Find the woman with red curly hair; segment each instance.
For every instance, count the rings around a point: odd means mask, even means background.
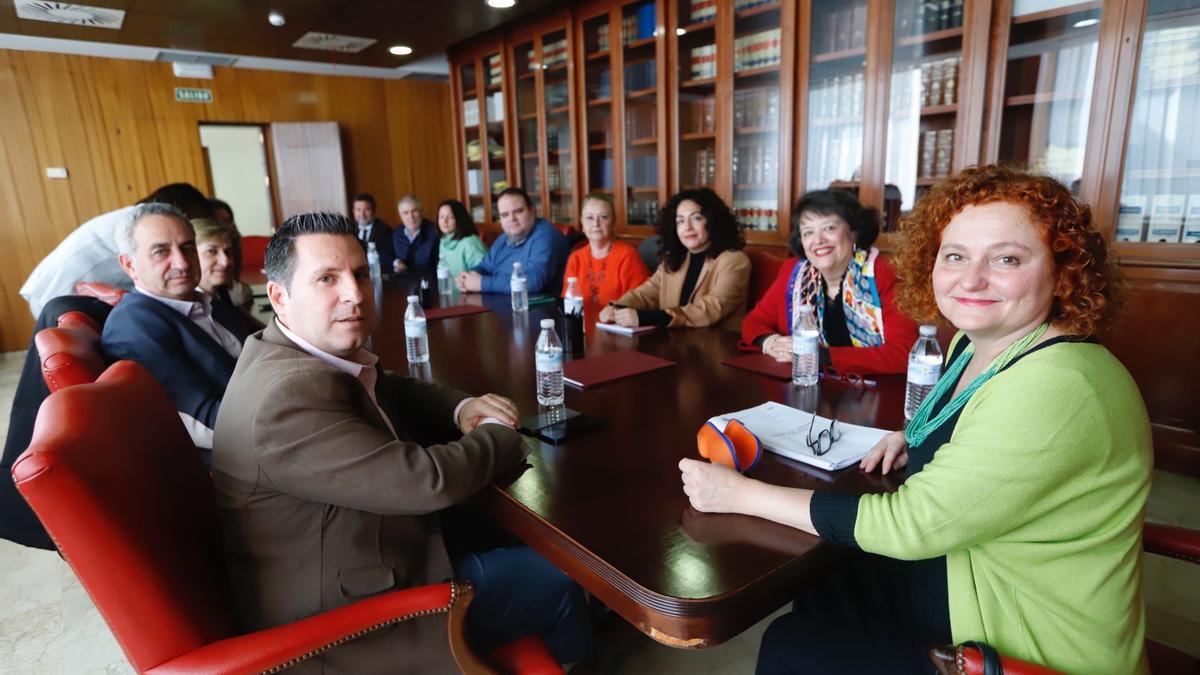
[[[933,188],[906,220],[896,266],[901,283],[899,307],[920,321],[946,320],[960,330],[948,353],[946,372],[904,430],[887,435],[861,462],[862,471],[907,469],[908,479],[896,493],[859,495],[776,487],[739,475],[719,465],[682,460],[684,490],[697,510],[751,514],[784,523],[841,544],[840,564],[798,597],[793,612],[776,620],[764,635],[757,672],[929,672],[928,648],[941,642],[986,641],[1006,655],[1068,672],[1131,673],[1148,671],[1143,649],[1145,619],[1140,590],[1140,534],[1151,469],[1151,436],[1145,407],[1130,374],[1095,338],[1111,325],[1119,305],[1117,271],[1104,238],[1094,229],[1090,211],[1054,179],[1003,166],[973,167]]]

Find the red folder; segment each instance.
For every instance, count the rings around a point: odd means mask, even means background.
[[[738,356],[725,360],[722,364],[764,375],[775,379],[786,380],[791,380],[791,371],[792,367],[790,362],[780,362],[771,357],[761,353],[751,353]]]
[[[583,389],[626,378],[643,373],[674,366],[674,362],[633,350],[623,350],[566,362],[563,367],[564,382]]]
[[[427,321],[485,312],[491,311],[487,307],[476,305],[465,304],[463,305],[455,305],[444,307],[440,307],[424,309]]]

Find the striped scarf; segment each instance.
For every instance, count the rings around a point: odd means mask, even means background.
[[[884,333],[883,314],[874,271],[874,263],[880,251],[872,246],[868,252],[856,248],[850,261],[842,288],[842,302],[853,347],[874,347],[884,344]],[[822,342],[826,344],[823,317],[825,303],[821,276],[818,270],[805,260],[801,260],[794,269],[788,283],[787,310],[789,333],[795,318],[794,309],[802,304],[812,304],[816,309]]]

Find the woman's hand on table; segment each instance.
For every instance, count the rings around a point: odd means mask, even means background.
[[[860,462],[860,468],[865,471],[870,472],[880,465],[882,475],[887,475],[891,470],[903,468],[907,463],[907,444],[903,431],[895,431],[886,435],[869,450],[867,454]]]
[[[739,498],[749,480],[726,466],[686,458],[679,461],[679,465],[682,475],[683,487],[692,507],[698,511],[712,513],[740,513]]]
[[[630,308],[616,308],[613,314],[613,323],[625,327],[637,327],[639,324],[637,310]]]
[[[792,341],[790,337],[775,334],[767,337],[762,346],[763,353],[780,362],[792,361]]]

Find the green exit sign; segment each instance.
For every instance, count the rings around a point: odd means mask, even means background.
[[[176,87],[174,91],[175,93],[175,100],[179,102],[208,103],[212,102],[212,90],[205,88],[196,88]]]

